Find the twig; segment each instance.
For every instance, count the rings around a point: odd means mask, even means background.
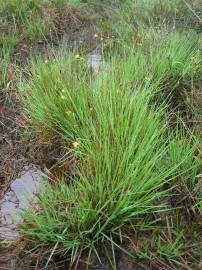
[[[35,266],[35,270],[39,270],[39,264],[41,257],[41,251],[40,251],[37,257],[36,265]]]
[[[16,124],[18,126],[22,128],[26,128],[26,125],[22,123],[19,122],[21,121],[16,121],[19,119],[14,119],[10,117],[5,117],[7,116],[0,115],[0,118],[4,119]]]
[[[1,121],[0,120],[0,125],[1,125],[8,129],[12,131],[13,129],[7,126]]]
[[[80,260],[82,253],[83,249],[82,251],[82,247],[79,253],[79,255],[76,262],[74,270],[77,270],[78,266],[78,264]]]

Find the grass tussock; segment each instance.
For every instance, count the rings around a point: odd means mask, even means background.
[[[77,160],[76,170],[70,184],[60,179],[54,188],[47,184],[39,197],[38,208],[25,212],[25,221],[21,229],[27,237],[35,240],[35,249],[53,246],[55,253],[69,251],[73,260],[79,253],[87,250],[88,254],[97,253],[97,248],[100,243],[104,243],[115,249],[121,244],[121,238],[125,238],[124,228],[130,224],[135,227],[144,216],[157,212],[166,210],[168,206],[164,199],[168,196],[170,186],[178,184],[178,178],[186,175],[189,180],[191,174],[194,182],[198,165],[194,159],[197,143],[192,135],[192,142],[185,145],[177,144],[180,139],[180,134],[174,135],[164,117],[167,110],[165,102],[158,106],[154,105],[154,97],[160,93],[162,84],[168,72],[166,63],[160,71],[155,69],[160,66],[155,62],[150,63],[153,56],[148,60],[153,70],[148,69],[154,76],[146,80],[145,70],[137,69],[138,63],[143,64],[144,54],[126,56],[121,65],[119,57],[111,59],[110,66],[94,79],[89,71],[83,59],[75,59],[75,52],[62,59],[53,59],[48,65],[39,60],[34,66],[29,83],[21,86],[21,91],[25,94],[27,110],[36,129],[44,125],[64,138],[69,149],[68,155],[74,155]],[[178,50],[183,65],[179,65],[179,69],[171,65],[171,69],[174,74],[175,84],[185,71],[189,71],[190,62],[185,60],[190,55],[189,48],[184,55]],[[170,46],[172,52],[175,57],[174,47]],[[158,60],[164,63],[160,56]]]
[[[82,256],[87,259],[87,266],[94,254],[100,262],[103,255],[109,259],[112,269],[118,269],[117,260],[120,250],[134,259],[143,262],[145,269],[201,269],[201,253],[198,247],[200,240],[200,214],[202,209],[201,194],[201,151],[200,147],[201,119],[201,81],[202,67],[201,8],[200,1],[168,0],[103,1],[59,0],[44,1],[32,0],[5,0],[0,7],[0,19],[2,23],[2,30],[0,34],[0,59],[1,63],[0,78],[0,87],[17,87],[21,95],[25,113],[35,133],[45,137],[40,140],[46,140],[43,130],[49,135],[49,139],[54,138],[61,143],[66,153],[62,161],[75,161],[67,180],[67,172],[61,172],[59,177],[54,177],[54,182],[44,184],[36,205],[31,209],[23,212],[24,221],[19,229],[22,233],[31,253],[38,256],[37,265],[41,256],[46,255],[46,267],[55,255],[70,259],[70,267],[75,263],[75,267]],[[35,57],[22,72],[20,67],[14,70],[15,58],[19,47],[31,49],[34,44],[48,44],[53,41],[56,51],[52,54],[46,51],[45,56]],[[92,51],[101,55],[103,60],[98,75],[89,69],[88,54]],[[68,45],[63,50],[57,46],[62,39]]]

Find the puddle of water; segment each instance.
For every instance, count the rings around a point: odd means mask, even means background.
[[[15,240],[20,236],[15,230],[19,223],[23,221],[23,220],[20,214],[21,210],[25,209],[30,207],[36,197],[36,194],[39,193],[41,178],[42,180],[41,173],[35,168],[26,170],[21,173],[20,177],[12,181],[10,186],[10,190],[6,192],[2,200],[0,200],[0,239]]]

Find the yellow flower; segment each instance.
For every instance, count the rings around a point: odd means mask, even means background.
[[[49,60],[48,62],[48,59],[45,59],[44,63],[47,64],[48,64]]]
[[[102,41],[105,39],[102,37],[99,39]]]
[[[138,46],[142,46],[142,43],[139,41],[137,41],[136,44]]]
[[[174,6],[174,11],[176,15],[179,11],[176,6],[175,8]]]
[[[94,38],[97,38],[98,36],[98,34],[94,34]]]
[[[64,93],[66,92],[65,89],[62,89],[61,92]]]
[[[77,141],[74,141],[72,144],[74,148],[77,148],[79,144]]]
[[[69,110],[65,112],[67,113],[66,114],[69,116],[72,112]]]
[[[61,93],[61,99],[66,100],[64,99],[68,99],[63,95]]]
[[[75,59],[79,59],[80,58],[80,54],[78,53],[75,55]]]

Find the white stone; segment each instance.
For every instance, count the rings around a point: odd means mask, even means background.
[[[17,239],[20,235],[15,229],[23,220],[21,213],[22,209],[25,209],[31,207],[31,202],[34,202],[36,199],[36,194],[39,193],[40,188],[41,176],[39,172],[35,169],[33,169],[22,172],[21,176],[13,181],[10,186],[11,190],[6,192],[3,198],[0,202],[0,238],[11,240]]]
[[[87,64],[90,69],[96,74],[98,74],[100,70],[101,65],[103,61],[102,62],[102,57],[101,55],[97,53],[92,53],[94,54],[90,54],[88,57]]]

